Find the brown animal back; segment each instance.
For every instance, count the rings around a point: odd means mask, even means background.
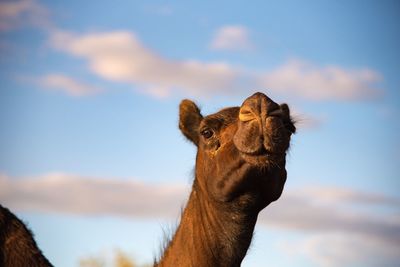
[[[16,217],[11,211],[1,205],[0,206],[0,266],[3,267],[46,267],[53,266],[42,254],[35,241],[32,233],[21,220]]]

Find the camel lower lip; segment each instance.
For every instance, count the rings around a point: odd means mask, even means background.
[[[274,161],[275,161],[282,157],[282,153],[272,152],[268,151],[264,151],[261,153],[244,153],[242,154],[244,159],[250,163],[257,165],[263,165],[268,164],[271,160]]]
[[[264,148],[262,148],[254,152],[242,152],[248,156],[252,156],[256,157],[261,156],[267,156],[265,157],[272,156],[277,156],[281,154],[281,153],[276,152],[268,150]]]

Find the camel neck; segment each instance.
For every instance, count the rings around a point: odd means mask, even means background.
[[[218,266],[225,267],[239,266],[245,255],[249,247],[257,218],[257,213],[253,213],[249,214],[242,211],[236,211],[223,205],[216,205],[209,201],[208,197],[197,190],[194,186],[186,207],[182,215],[180,224],[173,238],[166,249],[160,262],[157,266],[169,267],[170,266],[191,266],[195,267]]]

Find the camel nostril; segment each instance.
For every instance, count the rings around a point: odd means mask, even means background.
[[[250,121],[256,119],[256,118],[255,114],[251,111],[251,109],[245,106],[241,108],[239,114],[239,120],[243,122],[245,122]]]

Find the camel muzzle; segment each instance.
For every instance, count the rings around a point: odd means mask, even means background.
[[[234,142],[237,148],[242,152],[249,155],[272,154],[277,154],[284,153],[288,146],[289,139],[287,137],[282,119],[284,115],[284,111],[282,110],[280,105],[276,103],[263,93],[258,92],[247,98],[243,103],[240,109],[239,114],[238,130],[237,131],[234,138]]]

